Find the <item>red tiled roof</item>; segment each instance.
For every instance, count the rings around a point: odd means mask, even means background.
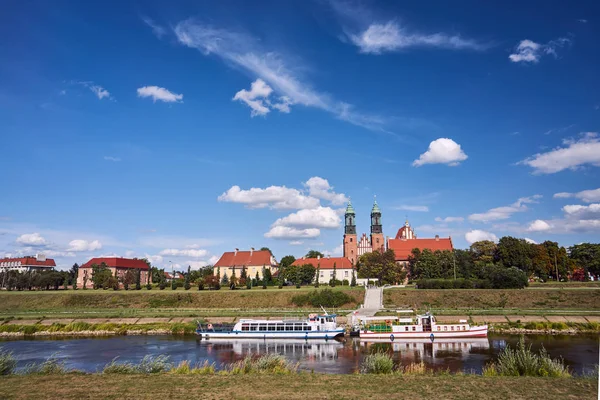
[[[137,269],[148,270],[149,268],[145,261],[140,259],[132,259],[116,257],[104,257],[100,258],[93,258],[79,268],[90,268],[94,264],[99,265],[104,262],[108,267],[125,268],[130,268]]]
[[[398,231],[396,236],[395,239],[400,239],[402,238],[402,234],[407,228],[406,226],[402,226]]]
[[[315,268],[320,267],[321,270],[328,269],[333,269],[334,263],[336,264],[336,269],[352,269],[352,264],[348,258],[344,257],[333,257],[329,258],[325,257],[320,259],[314,258],[301,258],[294,261],[291,265],[299,266],[307,264],[312,264]]]
[[[9,262],[21,262],[21,267],[30,266],[36,266],[55,267],[56,265],[54,259],[46,258],[46,261],[38,261],[36,257],[30,256],[25,257],[17,258],[0,258],[0,263]]]
[[[251,251],[225,252],[218,261],[214,265],[214,267],[222,267],[245,266],[263,266],[261,265],[270,266],[271,264],[271,253],[267,250]]]
[[[388,239],[388,248],[394,250],[396,261],[407,261],[412,253],[411,253],[414,248],[418,248],[421,250],[428,249],[432,251],[441,250],[439,251],[447,250],[451,251],[453,248],[451,238],[441,238],[437,239],[433,238],[431,239]]]

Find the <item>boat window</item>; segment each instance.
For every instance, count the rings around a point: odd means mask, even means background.
[[[311,328],[308,324],[304,323],[306,324],[303,324],[303,330],[311,330]]]
[[[451,326],[451,331],[454,331],[454,326]]]
[[[408,325],[406,328],[405,326],[405,331],[408,331],[409,330]]]
[[[270,324],[267,324],[269,332],[270,331],[272,331],[276,329],[276,324],[269,323]]]
[[[293,331],[293,325],[291,324],[286,324],[285,329],[287,331]]]
[[[464,325],[462,328],[463,331],[467,329],[466,328]]]
[[[259,324],[259,331],[266,331],[267,329],[267,325],[265,324]]]
[[[295,330],[299,331],[302,330],[302,324],[295,324]]]
[[[449,330],[447,328],[449,327],[445,326],[444,327],[444,331],[445,331]]]
[[[325,323],[325,319],[323,318],[320,319],[321,324],[324,324]]]
[[[412,328],[412,331],[416,331],[416,327],[414,325]]]
[[[249,325],[247,324],[242,324],[242,331],[248,331],[249,329]]]
[[[257,329],[257,324],[251,324],[250,327],[250,331],[256,331]]]

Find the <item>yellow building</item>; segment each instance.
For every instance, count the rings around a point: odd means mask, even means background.
[[[262,279],[263,273],[263,268],[270,270],[272,274],[276,272],[278,266],[275,259],[268,250],[255,250],[252,248],[248,251],[240,251],[236,248],[234,252],[225,252],[218,261],[214,265],[214,273],[216,276],[219,271],[221,277],[226,276],[231,277],[234,270],[236,276],[239,278],[243,268],[245,267],[247,278],[254,278],[258,272],[259,279]]]

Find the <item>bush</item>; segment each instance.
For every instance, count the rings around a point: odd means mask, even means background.
[[[551,359],[544,348],[537,354],[531,350],[531,346],[525,347],[524,337],[521,337],[516,349],[513,349],[508,346],[499,354],[497,362],[488,364],[483,371],[484,376],[530,376],[553,377],[570,377],[571,375],[567,366],[565,366],[562,359]]]
[[[349,286],[350,283],[349,282],[347,279],[345,279],[342,281],[342,285],[347,286]]]
[[[190,290],[191,286],[191,285],[187,280],[184,284],[184,289],[186,290]]]
[[[162,290],[164,290],[166,287],[166,283],[165,281],[161,281],[159,285],[159,289]]]
[[[26,366],[24,370],[24,374],[31,375],[29,374],[44,375],[64,374],[69,372],[65,365],[65,362],[58,359],[55,353],[41,364],[33,363]]]
[[[333,287],[342,285],[342,281],[338,280],[339,279],[335,279],[331,278],[329,282],[329,286]]]
[[[375,353],[367,355],[361,365],[360,372],[364,374],[388,374],[392,373],[394,368],[394,364],[392,358],[389,354],[385,353]]]
[[[152,284],[148,283],[146,286],[146,288],[147,290],[151,290],[152,288]]]
[[[515,268],[507,268],[495,266],[487,266],[486,272],[487,279],[467,279],[463,278],[453,279],[420,279],[415,282],[418,289],[489,289],[522,288],[526,286],[527,280],[525,274],[521,271]]]
[[[9,375],[13,373],[15,368],[16,368],[17,362],[13,356],[12,352],[6,351],[0,347],[0,375]]]
[[[204,283],[205,282],[202,281],[198,282],[198,290],[204,290]]]
[[[357,301],[354,298],[346,293],[341,291],[336,291],[329,289],[324,289],[322,290],[315,290],[307,294],[296,295],[292,297],[291,302],[298,306],[311,305],[315,307],[336,307],[336,308],[348,303],[353,303]]]

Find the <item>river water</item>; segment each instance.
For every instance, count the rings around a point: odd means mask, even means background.
[[[371,352],[386,351],[393,355],[395,363],[402,365],[423,361],[428,368],[480,373],[485,364],[496,359],[500,351],[508,344],[512,347],[516,346],[520,336],[491,334],[487,339],[468,339],[447,341],[437,340],[433,342],[427,339],[419,341],[401,342],[366,342],[356,338],[346,338],[344,342],[332,341],[276,340],[236,340],[202,341],[192,337],[154,336],[122,336],[102,338],[53,338],[0,341],[0,347],[13,352],[17,359],[19,369],[32,362],[42,362],[49,357],[54,356],[65,361],[68,367],[89,372],[96,372],[116,357],[123,362],[138,362],[146,355],[166,354],[174,364],[186,359],[193,363],[214,362],[217,367],[242,359],[248,354],[278,353],[299,364],[302,370],[329,373],[352,373],[358,370],[364,357]],[[525,342],[536,351],[544,347],[553,358],[562,357],[571,370],[578,374],[592,370],[599,360],[599,349],[598,336],[566,336],[528,335]]]

